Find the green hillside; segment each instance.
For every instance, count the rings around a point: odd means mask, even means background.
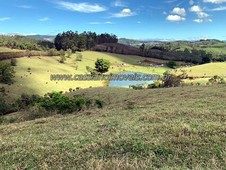
[[[53,91],[67,91],[71,88],[76,90],[76,87],[84,88],[105,86],[107,84],[102,81],[91,81],[87,83],[87,81],[50,81],[50,74],[88,74],[86,67],[87,66],[94,68],[95,66],[94,64],[97,58],[102,58],[106,59],[110,61],[112,65],[108,73],[119,73],[125,71],[131,71],[144,73],[157,74],[163,74],[169,68],[161,67],[157,68],[147,65],[143,65],[138,62],[145,60],[147,58],[136,56],[120,55],[108,53],[104,53],[87,51],[81,53],[83,57],[82,61],[75,64],[75,61],[77,54],[72,55],[71,57],[66,60],[65,64],[59,63],[60,57],[30,57],[32,58],[25,57],[17,59],[17,65],[15,68],[16,73],[15,76],[15,83],[11,85],[0,84],[2,86],[6,87],[6,89],[10,94],[10,98],[14,99],[18,97],[23,93],[44,95],[45,93]],[[153,59],[150,61],[164,63],[165,61],[161,60]],[[76,71],[76,65],[78,66]],[[7,60],[3,62],[8,62]],[[30,68],[30,71],[27,70]],[[124,64],[124,66],[121,65]]]
[[[70,95],[82,95],[88,97],[97,96],[105,100],[105,105],[103,109],[86,110],[79,113],[64,116],[60,115],[19,123],[4,124],[0,125],[0,146],[1,150],[0,159],[0,169],[112,169],[224,169],[226,166],[225,160],[226,156],[226,123],[226,116],[225,112],[226,106],[226,96],[224,93],[226,86],[213,86],[209,87],[185,87],[137,91],[137,90],[118,88],[97,88],[82,90],[78,91]],[[22,112],[2,117],[12,122],[15,117],[19,117],[25,113]]]

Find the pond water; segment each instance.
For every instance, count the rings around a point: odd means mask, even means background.
[[[111,80],[109,83],[109,87],[129,87],[131,85],[143,84],[146,85],[154,83],[154,80],[158,79],[156,78],[158,77],[148,74],[141,73],[135,72],[125,72],[117,74],[122,76],[119,77],[123,76],[128,78],[121,80]],[[133,79],[134,77],[134,76],[139,79],[141,78],[142,80]],[[132,76],[133,76],[132,80],[131,77]],[[130,78],[127,77],[129,77],[130,75]]]

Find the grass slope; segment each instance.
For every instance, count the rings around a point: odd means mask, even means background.
[[[50,81],[50,74],[87,74],[86,67],[87,66],[94,68],[94,64],[97,58],[104,58],[108,60],[112,63],[112,67],[110,68],[109,73],[118,73],[124,71],[134,71],[136,72],[161,74],[165,72],[168,68],[156,68],[148,66],[138,65],[138,62],[144,60],[144,58],[137,56],[118,55],[114,54],[86,51],[82,53],[83,57],[82,62],[78,62],[78,70],[76,70],[74,62],[77,54],[72,55],[72,57],[67,59],[65,64],[58,63],[59,57],[34,57],[28,58],[26,57],[17,59],[18,62],[15,68],[16,73],[15,82],[13,85],[0,85],[6,87],[6,89],[10,91],[10,96],[15,99],[21,94],[24,93],[34,94],[34,93],[43,95],[48,92],[55,91],[68,91],[70,88],[75,89],[76,87],[87,88],[91,86],[96,87],[104,86],[105,83],[102,81],[65,81]],[[117,66],[123,63],[126,63],[126,66]],[[155,62],[162,62],[159,60],[152,60]],[[28,72],[28,68],[31,68],[31,72]]]
[[[25,50],[12,49],[5,47],[0,47],[0,53],[3,52],[18,52],[23,51]]]
[[[195,66],[194,66],[190,68],[189,67],[187,68],[182,68],[182,70],[184,70],[189,74],[187,75],[197,77],[206,76],[212,76],[216,75],[221,76],[226,76],[225,69],[226,71],[226,62],[222,62],[224,63],[211,63]]]
[[[97,88],[80,90],[71,95],[79,94],[88,97],[93,97],[104,98],[106,102],[105,110],[93,110],[82,112],[76,115],[58,116],[19,123],[4,125],[0,125],[0,169],[225,169],[226,165],[226,116],[225,112],[226,106],[226,96],[224,92],[226,90],[226,86],[190,87],[146,90],[138,91],[130,89],[112,88]]]

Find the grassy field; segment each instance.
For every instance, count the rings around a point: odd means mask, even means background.
[[[52,117],[17,123],[5,124],[0,125],[0,169],[100,169],[190,169],[225,169],[226,165],[226,113],[225,115],[226,104],[225,85],[219,86],[187,87],[147,90],[137,90],[118,88],[96,88],[80,90],[70,95],[81,95],[92,98],[97,97],[105,100],[105,108],[100,110],[90,110],[82,111],[78,114],[64,115],[57,115]],[[19,116],[24,113],[17,113],[13,116]],[[13,115],[4,117],[4,120],[8,118]]]
[[[185,70],[189,77],[193,77],[195,78],[196,79],[190,80],[185,80],[185,83],[189,83],[188,84],[192,83],[192,82],[196,84],[197,83],[206,84],[210,78],[208,77],[212,77],[216,75],[220,76],[225,78],[226,76],[225,69],[226,71],[226,62],[218,62],[214,63],[211,63],[200,65],[189,67],[182,67],[178,69],[174,70],[172,70],[172,74],[173,73],[178,75],[183,73],[181,72]],[[199,78],[197,78],[194,77],[198,77]],[[203,78],[204,77],[206,78]]]
[[[180,73],[182,69],[183,70],[186,71],[187,74],[192,77],[197,77],[208,76],[212,76],[216,75],[221,76],[226,76],[225,69],[226,71],[226,62],[219,62],[217,63],[211,63],[189,67],[180,68],[176,70],[175,71]]]
[[[83,58],[81,62],[77,62],[78,68],[76,71],[75,66],[75,62],[76,54],[72,55],[72,57],[67,59],[65,64],[58,63],[59,57],[32,57],[30,58],[26,57],[17,59],[18,62],[15,68],[16,74],[15,79],[15,83],[12,85],[0,85],[6,87],[6,89],[10,91],[10,96],[15,99],[21,94],[24,93],[34,94],[34,93],[43,95],[48,92],[55,91],[68,91],[70,88],[75,89],[76,87],[87,88],[91,86],[96,87],[105,86],[103,85],[107,84],[102,81],[65,81],[50,81],[50,74],[84,74],[88,73],[85,66],[95,67],[94,64],[97,58],[104,58],[110,61],[112,65],[108,73],[117,73],[125,71],[133,71],[135,72],[161,74],[168,70],[166,67],[156,68],[139,64],[139,61],[146,59],[141,57],[135,56],[117,55],[115,54],[105,53],[86,51],[87,52],[82,52]],[[120,65],[124,63],[124,67]],[[28,68],[30,68],[30,72],[28,72]],[[7,60],[3,62],[8,62]],[[160,62],[160,60],[157,61]]]
[[[23,51],[25,50],[12,49],[5,47],[0,47],[0,52],[18,52]]]

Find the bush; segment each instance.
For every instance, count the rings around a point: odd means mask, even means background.
[[[86,103],[85,99],[79,97],[79,98],[74,99],[74,101],[73,101],[76,107],[77,112],[78,111],[82,110],[82,109]]]
[[[98,108],[103,108],[104,104],[104,101],[97,99],[96,98],[95,102]]]
[[[209,78],[209,83],[214,84],[225,84],[225,82],[224,78],[223,78],[219,76],[215,75],[215,76],[210,79]]]
[[[166,64],[169,68],[173,68],[173,69],[177,67],[178,66],[176,62],[174,61],[170,61]]]
[[[17,64],[17,60],[14,58],[13,57],[10,61],[11,66],[16,66]]]
[[[173,74],[166,72],[165,71],[162,81],[163,87],[177,87],[181,85],[182,81],[180,76],[177,76]]]
[[[64,96],[58,92],[52,92],[54,93],[49,93],[47,94],[39,100],[38,105],[39,105],[44,108],[48,111],[57,111],[61,113],[69,112],[69,113],[73,111],[72,103],[68,96]]]
[[[19,99],[18,98],[15,104],[19,109],[24,109],[30,106],[34,106],[36,102],[38,102],[40,100],[40,96],[38,95],[34,95],[22,94]]]

